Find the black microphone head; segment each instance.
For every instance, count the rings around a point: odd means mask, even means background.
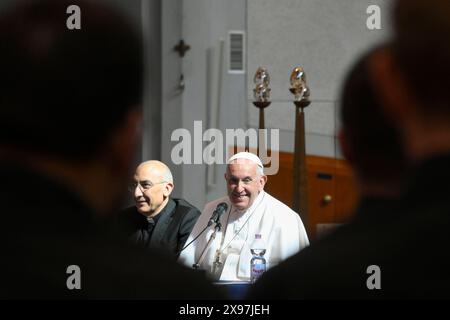
[[[212,224],[213,223],[218,223],[222,214],[227,211],[228,207],[228,204],[224,202],[223,202],[219,204],[218,204],[211,217],[208,223],[208,226]]]
[[[216,211],[217,215],[215,219],[215,222],[218,223],[222,214],[227,211],[228,207],[227,203],[223,202],[216,207]]]
[[[217,206],[217,210],[221,213],[225,212],[225,210],[226,212],[228,208],[228,204],[224,202],[221,203]]]

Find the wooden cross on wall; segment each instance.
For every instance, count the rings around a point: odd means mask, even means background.
[[[180,57],[184,57],[185,53],[189,50],[190,50],[191,47],[185,43],[183,39],[181,39],[178,44],[174,47],[174,51],[178,52],[180,56]]]

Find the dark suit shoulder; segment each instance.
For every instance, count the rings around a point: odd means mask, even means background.
[[[106,285],[100,292],[100,297],[115,298],[173,299],[222,299],[221,293],[209,283],[203,275],[183,267],[174,261],[172,256],[165,251],[157,248],[146,248],[145,251],[138,247],[118,242],[113,240],[102,242],[104,246],[97,245],[95,257],[92,261],[101,266],[102,274],[97,274],[93,284],[95,287],[99,281],[108,284],[108,280],[115,279],[111,284],[111,288]],[[115,250],[109,250],[113,243]],[[117,291],[116,287],[120,287],[121,291]]]
[[[177,243],[175,252],[179,252],[185,244],[188,237],[201,214],[201,212],[194,206],[185,200],[183,199],[172,199],[174,202],[176,207],[173,212],[172,230],[176,230],[177,238]]]
[[[189,221],[190,220],[194,219],[196,221],[200,215],[202,213],[197,208],[185,200],[183,199],[172,198],[175,204],[175,209],[173,213],[174,216],[178,216],[179,218],[184,220],[185,219],[189,217]]]
[[[389,202],[377,201],[359,209],[355,219],[351,222],[339,228],[329,235],[322,239],[312,243],[311,245],[267,272],[251,290],[250,295],[252,299],[361,299],[374,299],[407,296],[407,291],[400,287],[399,292],[396,286],[401,283],[402,270],[398,268],[398,261],[407,261],[405,254],[406,242],[402,239],[395,239],[398,228],[387,226],[383,223],[392,212],[386,208],[382,213],[379,209]],[[368,267],[373,265],[378,266],[383,270],[384,290],[369,290],[367,286],[367,280],[370,275],[367,271]],[[396,274],[396,281],[389,281],[393,278],[390,274]]]
[[[200,212],[198,208],[197,208],[193,205],[187,201],[183,199],[175,198],[170,198],[176,203],[176,207],[182,209],[186,209],[195,210]]]

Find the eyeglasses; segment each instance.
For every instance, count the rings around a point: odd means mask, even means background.
[[[166,181],[162,181],[157,183],[153,183],[150,181],[149,181],[145,180],[147,181],[135,182],[131,182],[128,187],[128,191],[131,193],[134,193],[137,187],[143,192],[150,190],[150,189],[156,185],[164,183],[166,183]]]
[[[244,179],[240,179],[236,177],[232,176],[230,177],[226,177],[227,182],[231,185],[238,185],[240,181],[242,181],[244,185],[249,185],[254,181],[256,181],[249,177],[245,177]]]

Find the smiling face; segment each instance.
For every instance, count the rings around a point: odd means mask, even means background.
[[[173,188],[173,183],[170,181],[165,181],[163,177],[165,167],[159,167],[157,163],[149,162],[151,163],[144,163],[137,168],[134,176],[134,180],[132,192],[138,212],[146,216],[156,216],[165,206],[168,200],[168,198]]]
[[[244,210],[249,208],[253,203],[259,194],[264,188],[267,178],[266,176],[259,173],[257,168],[257,164],[250,160],[246,159],[238,159],[227,165],[227,170],[225,177],[227,184],[228,195],[231,203],[239,210]]]

